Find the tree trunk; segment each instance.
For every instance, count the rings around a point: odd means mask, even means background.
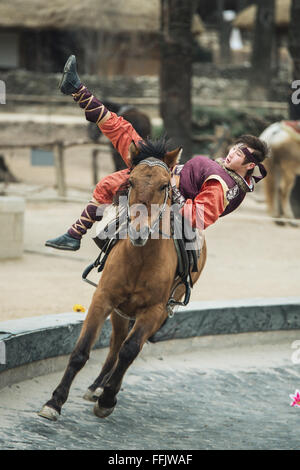
[[[168,138],[172,140],[173,147],[183,146],[183,153],[181,159],[182,163],[188,160],[192,157],[192,143],[191,116],[192,112],[191,101],[192,59],[192,35],[191,30],[192,18],[194,11],[194,0],[161,0],[161,57],[160,80],[160,111]]]
[[[258,0],[256,4],[257,11],[254,34],[252,51],[250,80],[249,84],[252,91],[251,96],[259,99],[267,96],[271,81],[272,76],[272,72],[271,68],[272,64],[272,51],[273,37],[275,33],[274,17],[275,15],[275,0],[266,0],[262,1]]]
[[[291,19],[289,27],[289,34],[288,39],[289,43],[289,50],[293,63],[292,81],[300,80],[300,46],[299,48],[300,40],[300,30],[299,26],[300,22],[300,4],[299,0],[292,0],[291,7]],[[290,87],[289,100],[289,105],[290,119],[295,120],[300,120],[300,115],[299,90],[299,85],[295,88]],[[293,94],[296,99],[291,100]]]
[[[299,48],[300,40],[300,30],[299,26],[300,22],[300,4],[299,0],[292,0],[291,9],[291,19],[289,27],[289,51],[293,61],[292,81],[300,80],[300,46]],[[291,87],[289,95],[289,116],[291,120],[300,120],[300,92],[299,94],[300,84],[296,84],[295,88]],[[296,182],[291,195],[291,204],[295,217],[300,218],[300,177],[296,176]],[[291,99],[293,94],[295,99]]]
[[[219,49],[220,53],[219,58],[221,64],[226,64],[230,63],[231,58],[230,39],[230,34],[232,29],[231,22],[225,20],[223,14],[224,9],[225,11],[225,4],[224,0],[217,0],[217,13],[218,19],[219,41]]]

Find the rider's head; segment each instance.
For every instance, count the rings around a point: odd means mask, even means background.
[[[253,172],[256,165],[257,165],[261,168],[262,167],[261,163],[267,156],[268,152],[268,148],[266,143],[257,137],[252,135],[242,135],[235,141],[228,154],[225,159],[225,167],[236,172],[242,176],[245,177],[251,176]]]

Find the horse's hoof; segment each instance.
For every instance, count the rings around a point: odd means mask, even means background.
[[[101,418],[105,418],[110,415],[113,411],[115,407],[107,408],[99,407],[98,400],[95,404],[94,409],[94,413],[97,417]]]
[[[275,224],[279,226],[285,226],[285,221],[275,220]]]
[[[46,405],[45,405],[38,414],[38,416],[40,416],[49,420],[53,421],[57,421],[59,416],[59,413],[54,409]]]
[[[291,227],[298,228],[299,226],[299,222],[295,221],[290,221],[289,224]]]
[[[98,387],[97,389],[93,391],[89,389],[87,389],[87,390],[83,396],[84,399],[88,401],[95,402],[96,402],[99,397],[101,394],[103,390],[102,388]]]

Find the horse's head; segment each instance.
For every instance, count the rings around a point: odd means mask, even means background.
[[[182,149],[178,148],[172,151],[166,151],[166,142],[162,139],[156,142],[148,141],[140,142],[138,147],[133,141],[130,147],[130,161],[133,169],[130,175],[129,182],[128,205],[128,222],[129,220],[128,234],[131,241],[134,246],[144,246],[152,233],[158,233],[161,218],[167,207],[171,205],[171,168],[175,166],[178,162]]]

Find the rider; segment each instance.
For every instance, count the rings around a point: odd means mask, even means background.
[[[267,145],[257,137],[250,135],[244,135],[238,138],[226,157],[215,161],[200,155],[193,158],[183,165],[178,165],[171,170],[176,180],[177,191],[185,217],[187,213],[193,227],[197,227],[198,219],[198,209],[204,206],[204,219],[201,223],[201,228],[206,228],[213,223],[220,217],[226,215],[236,209],[242,202],[247,192],[253,192],[254,184],[266,176],[266,171],[262,163],[268,152]],[[121,156],[128,167],[130,166],[128,158],[130,145],[133,141],[138,146],[143,140],[128,121],[107,109],[81,82],[77,73],[75,56],[71,55],[65,65],[60,85],[61,92],[67,95],[72,95],[74,99],[85,112],[86,119],[98,125],[102,133],[108,137]],[[117,191],[128,179],[130,171],[128,168],[107,176],[100,180],[93,193],[93,197],[84,210],[79,218],[69,229],[66,233],[54,239],[46,241],[46,245],[58,249],[75,251],[79,249],[82,237],[95,221],[102,218],[97,216],[97,208],[103,204],[111,204],[114,196]],[[259,168],[261,176],[253,176],[255,166]],[[184,210],[189,204],[191,208],[190,212]]]

